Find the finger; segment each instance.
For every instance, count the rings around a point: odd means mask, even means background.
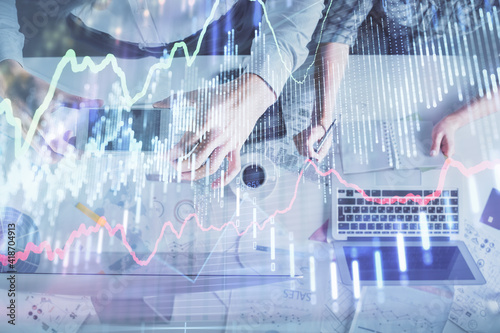
[[[171,96],[160,101],[155,102],[153,105],[154,108],[170,108],[171,98]]]
[[[174,161],[181,158],[186,156],[191,150],[194,145],[199,141],[198,136],[191,132],[186,132],[178,143],[176,144],[166,153],[170,161]]]
[[[61,155],[65,155],[74,152],[75,148],[62,138],[55,138],[50,140],[46,140],[47,145],[51,148],[52,151],[56,153]]]
[[[177,106],[175,105],[181,106],[185,104],[183,103],[186,103],[191,106],[192,105],[197,101],[198,92],[199,91],[196,90],[188,92],[187,93],[175,94],[164,99],[160,101],[153,103],[153,107],[158,108],[172,108],[172,106]]]
[[[189,159],[179,160],[178,163],[181,163],[180,171],[185,172],[190,171],[193,167],[196,171],[204,164],[206,160],[210,157],[212,163],[213,154],[218,152],[220,147],[225,143],[226,138],[222,135],[209,135],[206,140],[202,140],[196,149],[194,150]],[[221,161],[219,165],[223,162]]]
[[[315,159],[319,159],[319,154],[315,151],[314,146],[315,142],[316,144],[318,140],[316,140],[312,137],[309,137],[309,139],[307,142],[307,157],[310,157]]]
[[[317,128],[313,128],[307,142],[308,156],[319,160],[320,155],[316,151],[314,148],[314,144],[316,144],[321,140],[325,133],[324,132],[321,127],[319,128],[315,127]]]
[[[455,147],[454,140],[447,136],[442,141],[441,149],[443,153],[446,157],[451,157],[455,152]]]
[[[76,146],[76,137],[72,131],[68,131],[66,135],[65,133],[64,140],[68,142],[69,145],[73,146],[71,148],[75,155],[74,156],[78,159],[79,159],[83,156],[84,152],[84,150],[77,149]]]
[[[53,152],[63,155],[74,152],[74,147],[68,143],[69,138],[73,135],[72,131],[67,129],[67,125],[61,122],[55,121],[52,118],[50,114],[45,114],[37,126],[37,132],[43,139],[45,144],[49,146]]]
[[[32,140],[31,145],[35,150],[37,153],[41,158],[43,162],[48,163],[56,163],[62,159],[62,155],[60,155],[53,151],[43,138],[38,132],[35,132],[35,133]]]
[[[228,168],[224,175],[224,185],[228,184],[237,176],[241,169],[241,158],[239,149],[231,152],[230,153],[228,157],[229,165],[228,163]],[[222,180],[221,176],[219,178],[212,183],[212,188],[215,189],[221,186]]]
[[[68,130],[60,136],[49,139],[45,137],[41,134],[45,141],[52,151],[60,155],[67,156],[77,153],[76,146],[75,148],[76,142],[76,138],[71,130]]]
[[[194,171],[194,176],[192,171],[190,172],[183,172],[181,176],[183,180],[198,180],[210,175],[214,174],[219,168],[222,164],[224,160],[229,152],[229,149],[224,146],[220,147],[217,147],[210,156],[207,162],[203,161],[203,165]]]
[[[318,152],[318,162],[321,162],[328,154],[332,145],[332,141],[331,139],[327,139],[321,148]]]
[[[63,156],[58,154],[58,152],[51,148],[43,134],[46,128],[48,123],[51,123],[50,118],[46,113],[36,125],[35,129],[32,128],[33,124],[33,120],[30,116],[29,110],[26,110],[24,104],[15,104],[15,110],[22,110],[17,112],[17,116],[21,121],[21,131],[25,140],[29,140],[29,143],[41,158],[44,163],[57,163]],[[60,148],[61,151],[67,151],[67,142],[59,144],[55,142],[52,146]],[[34,130],[30,139],[27,136],[30,129]]]
[[[63,156],[60,156],[56,153],[52,151],[43,138],[39,133],[39,123],[31,138],[28,138],[28,132],[31,127],[32,123],[32,119],[27,112],[21,112],[18,116],[21,121],[21,132],[24,139],[28,141],[30,145],[41,158],[43,163],[54,163],[60,160]],[[16,109],[19,110],[20,108]]]
[[[433,131],[432,136],[432,141],[433,139],[431,146],[430,156],[437,156],[437,155],[439,152],[441,145],[441,144],[443,137],[443,133],[440,131],[436,131],[438,132]]]
[[[448,140],[449,152],[447,156],[450,157],[454,155],[455,153],[455,143],[454,138],[452,138],[448,137]]]
[[[316,141],[316,136],[318,136],[318,133],[313,133],[314,129],[310,127],[297,134],[294,138],[294,141],[298,151],[302,155],[308,157],[312,157],[316,158],[317,153],[314,150],[314,144],[317,140]]]
[[[73,108],[75,109],[84,108],[100,107],[104,104],[103,100],[99,99],[91,99],[69,94],[65,92],[58,90],[54,98],[54,100],[62,106]]]

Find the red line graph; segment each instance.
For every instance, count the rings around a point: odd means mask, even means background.
[[[222,226],[218,227],[212,225],[208,227],[203,227],[195,212],[187,216],[179,230],[176,230],[171,221],[165,222],[162,228],[159,236],[155,243],[154,249],[146,260],[139,259],[126,239],[126,234],[123,225],[119,224],[112,228],[107,222],[104,226],[111,238],[116,232],[120,231],[123,244],[133,258],[136,263],[142,266],[148,265],[155,255],[158,249],[158,246],[163,237],[165,230],[169,227],[171,231],[179,240],[188,222],[193,218],[200,229],[205,232],[210,230],[221,231],[227,227],[232,226],[239,236],[246,234],[255,224],[261,232],[266,226],[270,220],[280,214],[285,214],[291,210],[296,199],[300,181],[303,175],[303,171],[301,171],[297,179],[292,197],[288,206],[281,210],[277,210],[264,221],[260,224],[254,220],[241,232],[233,221],[226,222]],[[492,161],[485,161],[469,168],[465,167],[461,162],[448,158],[445,162],[441,170],[437,187],[433,193],[424,197],[417,195],[409,194],[404,197],[395,196],[391,198],[387,198],[381,199],[368,196],[357,184],[347,183],[336,170],[332,169],[325,172],[320,171],[315,163],[308,158],[304,163],[311,163],[315,169],[317,173],[323,177],[333,173],[340,183],[361,193],[366,200],[372,201],[382,204],[386,204],[393,203],[397,201],[404,203],[410,199],[421,205],[426,205],[432,200],[440,195],[444,185],[447,173],[450,167],[456,167],[463,175],[467,177],[488,169],[494,169],[496,165],[500,165],[500,159]],[[88,227],[82,223],[79,228],[71,233],[63,248],[52,249],[49,243],[45,241],[37,245],[31,242],[28,243],[24,251],[20,251],[15,254],[15,262],[26,260],[31,252],[39,254],[45,250],[47,254],[47,258],[52,261],[56,255],[62,260],[75,239],[83,235],[88,236],[92,233],[97,233],[103,227],[99,224]],[[0,254],[0,261],[5,267],[8,263],[8,256]]]

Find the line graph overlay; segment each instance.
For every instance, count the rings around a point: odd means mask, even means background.
[[[296,199],[299,185],[303,175],[303,169],[299,175],[295,184],[293,195],[288,206],[283,209],[274,211],[265,221],[260,224],[254,220],[241,232],[233,221],[229,221],[218,227],[211,225],[207,227],[203,227],[200,222],[196,213],[192,213],[187,216],[178,232],[170,221],[165,222],[161,230],[160,234],[150,255],[145,261],[138,258],[126,239],[126,235],[123,225],[119,224],[112,228],[107,222],[103,227],[107,230],[110,237],[114,236],[116,232],[120,231],[123,244],[137,264],[143,266],[148,265],[155,255],[159,244],[162,239],[166,229],[169,227],[171,232],[180,240],[184,229],[189,220],[194,218],[198,227],[205,232],[213,230],[217,231],[221,231],[230,226],[233,227],[238,236],[242,236],[252,229],[254,225],[261,231],[265,228],[269,221],[279,214],[283,215],[291,210]],[[404,203],[408,200],[413,200],[421,205],[426,205],[437,196],[441,194],[448,171],[451,166],[458,169],[464,176],[468,177],[487,169],[493,169],[500,164],[500,158],[493,161],[484,161],[474,166],[467,168],[461,162],[448,158],[443,165],[440,174],[436,190],[432,193],[424,197],[410,193],[404,197],[396,196],[382,200],[368,196],[358,185],[350,183],[343,179],[339,172],[333,169],[323,172],[319,170],[317,165],[311,159],[306,159],[304,163],[311,163],[318,174],[324,177],[333,173],[340,183],[361,193],[366,200],[373,201],[382,204],[388,204],[397,201]],[[87,228],[85,224],[81,224],[78,229],[71,233],[63,248],[52,249],[49,243],[45,241],[38,245],[32,243],[28,243],[24,251],[20,251],[15,254],[15,263],[18,260],[26,260],[31,252],[39,254],[45,250],[47,253],[47,258],[52,261],[56,255],[62,260],[75,239],[83,235],[87,236],[93,233],[97,233],[102,226],[99,224]],[[4,266],[8,264],[8,256],[0,254],[0,261]]]
[[[76,54],[73,49],[69,49],[58,64],[50,82],[50,85],[46,95],[41,105],[35,110],[32,121],[25,138],[24,143],[22,143],[22,127],[21,120],[14,116],[11,99],[5,99],[0,102],[0,115],[5,114],[8,124],[15,128],[15,154],[16,158],[25,154],[30,146],[43,114],[47,111],[54,96],[56,89],[58,83],[64,70],[69,64],[71,69],[74,73],[82,72],[88,69],[94,73],[102,72],[106,67],[111,66],[116,75],[118,76],[123,93],[126,105],[130,106],[146,95],[154,74],[158,70],[166,70],[171,67],[175,53],[180,48],[183,50],[187,65],[190,67],[194,62],[199,52],[208,27],[215,17],[216,10],[219,4],[219,0],[216,0],[207,19],[204,24],[192,55],[189,54],[186,42],[179,42],[175,43],[171,50],[169,55],[165,62],[159,62],[150,67],[143,86],[141,90],[132,97],[127,85],[125,73],[119,65],[116,58],[113,54],[109,54],[97,65],[90,57],[85,56],[80,64],[78,63]],[[284,60],[282,52],[279,48],[277,49],[280,59],[291,78],[296,82],[300,84],[304,83],[310,69],[313,65],[319,49],[320,40],[317,45],[313,59],[307,69],[302,80],[297,80],[294,76]],[[269,19],[266,7],[262,0],[257,0],[263,11],[263,16],[268,24],[275,43],[279,44],[273,27]],[[330,10],[333,0],[330,0],[327,14]],[[322,29],[327,18],[326,14],[322,23]]]

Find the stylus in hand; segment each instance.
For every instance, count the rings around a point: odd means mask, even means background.
[[[184,155],[178,158],[178,160],[185,160],[189,158],[194,152],[196,148],[200,145],[200,141],[199,141],[197,142],[196,142],[189,152],[188,152]]]
[[[336,120],[337,119],[335,119],[326,131],[325,134],[320,141],[315,149],[314,149],[316,153],[318,153],[330,135],[333,130]],[[311,161],[311,162],[304,166],[303,171],[304,173],[311,164],[312,164],[312,157],[308,157]]]

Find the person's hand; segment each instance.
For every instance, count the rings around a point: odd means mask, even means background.
[[[440,148],[445,156],[450,157],[455,153],[455,134],[456,130],[468,124],[472,121],[476,120],[496,112],[498,111],[498,105],[500,105],[500,95],[492,91],[493,98],[490,98],[486,95],[480,98],[478,98],[445,117],[434,126],[432,134],[432,143],[430,155],[433,156],[437,156]]]
[[[191,131],[186,132],[182,138],[169,153],[170,159],[176,169],[182,172],[181,176],[183,180],[197,180],[216,172],[227,156],[229,162],[227,170],[224,175],[223,185],[227,184],[237,175],[241,168],[240,150],[249,135],[258,119],[275,100],[276,96],[269,86],[258,76],[254,74],[245,74],[232,82],[214,87],[207,91],[197,90],[183,94],[180,105],[188,105],[195,108],[195,114],[190,125]],[[153,107],[164,108],[174,107],[179,102],[180,96],[172,96],[161,101],[154,103]],[[219,187],[222,180],[220,176],[212,185],[213,189]],[[201,105],[200,101],[209,101]],[[185,156],[192,150],[191,155]]]
[[[430,154],[432,156],[437,156],[440,149],[446,157],[451,157],[455,152],[455,132],[462,126],[460,121],[453,115],[455,114],[450,114],[437,123],[434,127],[432,133],[432,142]]]
[[[321,43],[319,47],[317,55],[315,58],[315,92],[316,103],[311,115],[311,125],[295,136],[294,141],[298,152],[303,156],[317,159],[319,162],[326,157],[332,145],[332,139],[328,138],[317,152],[314,149],[314,145],[320,141],[326,134],[326,131],[330,126],[334,120],[334,108],[337,93],[342,81],[345,69],[347,65],[349,56],[349,45],[340,43]]]
[[[298,152],[302,155],[306,157],[311,157],[317,159],[319,162],[325,158],[329,151],[332,145],[332,140],[327,139],[317,153],[314,149],[314,144],[318,143],[326,134],[325,126],[317,124],[318,125],[312,125],[308,127],[294,137],[294,142],[297,148]]]
[[[45,99],[50,88],[50,84],[41,79],[34,76],[25,70],[18,62],[11,60],[0,61],[0,96],[11,101],[13,115],[20,119],[22,133],[25,138],[30,127],[33,126],[33,117],[35,112]],[[59,161],[64,154],[74,151],[74,146],[69,143],[74,134],[72,131],[66,129],[64,124],[53,120],[52,113],[61,106],[65,106],[76,109],[82,107],[94,107],[102,105],[102,101],[83,98],[69,94],[61,90],[56,89],[48,107],[43,114],[40,119],[30,144],[46,162],[53,163]]]

